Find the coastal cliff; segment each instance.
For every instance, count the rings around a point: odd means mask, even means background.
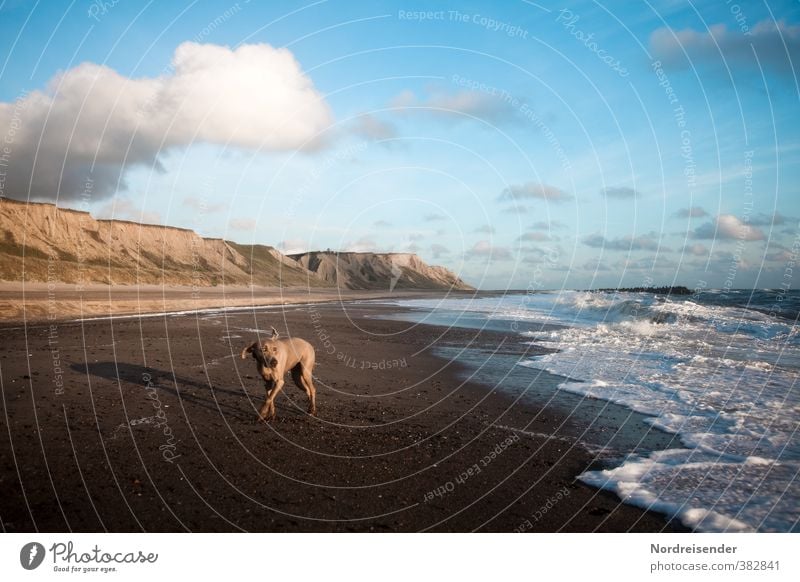
[[[167,226],[144,224],[129,221],[96,219],[86,212],[60,208],[47,203],[26,203],[5,199],[0,202],[0,280],[9,281],[74,283],[187,285],[199,287],[253,285],[267,287],[337,287],[349,289],[471,289],[446,268],[428,265],[414,254],[342,253],[318,252],[287,256],[273,247],[264,245],[245,245],[217,238],[204,238],[191,230]]]

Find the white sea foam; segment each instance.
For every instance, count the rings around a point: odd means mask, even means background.
[[[462,300],[403,302],[419,307],[485,314],[485,318],[560,324],[566,326],[539,332],[522,332],[524,336],[560,351],[522,361],[521,365],[568,377],[559,388],[580,395],[607,400],[648,415],[653,426],[677,435],[685,448],[654,452],[645,457],[631,455],[613,470],[584,472],[582,481],[611,490],[628,502],[674,515],[693,528],[706,531],[796,531],[800,517],[800,436],[797,429],[800,416],[800,333],[796,324],[750,309],[694,298],[661,300],[648,293],[591,293],[570,291],[559,293]]]

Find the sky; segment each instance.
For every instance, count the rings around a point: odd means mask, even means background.
[[[546,289],[678,285],[694,288],[793,288],[800,241],[800,5],[796,2],[541,2],[348,2],[339,0],[291,2],[137,2],[121,0],[56,2],[0,1],[0,196],[86,210],[97,216],[190,228],[205,236],[274,246],[287,253],[321,249],[416,253],[430,263],[446,266],[480,289]]]

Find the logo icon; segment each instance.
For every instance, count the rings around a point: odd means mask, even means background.
[[[27,570],[33,570],[40,566],[45,557],[45,549],[42,544],[35,542],[30,542],[23,546],[20,552],[20,562],[23,568]]]

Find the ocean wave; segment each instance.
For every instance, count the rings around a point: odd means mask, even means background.
[[[769,308],[776,295],[768,292],[707,293],[678,297],[658,297],[649,293],[607,293],[568,291],[557,293],[447,301],[438,308],[482,314],[487,319],[561,324],[522,332],[522,338],[556,349],[551,353],[523,360],[519,364],[565,377],[559,389],[584,396],[613,402],[649,416],[650,425],[677,436],[683,448],[659,451],[646,457],[628,457],[615,469],[583,473],[581,480],[616,492],[625,501],[673,514],[689,526],[704,531],[789,531],[800,521],[800,494],[794,484],[800,465],[800,436],[797,432],[797,419],[800,415],[800,332],[795,322],[775,316]],[[793,292],[782,301],[782,305],[797,305],[800,294]]]
[[[733,532],[776,531],[790,531],[796,527],[797,511],[784,512],[775,504],[796,508],[800,500],[796,491],[781,489],[782,485],[790,481],[800,468],[797,463],[778,463],[754,457],[741,462],[732,462],[692,449],[670,449],[651,453],[648,457],[631,456],[619,466],[609,470],[584,472],[579,478],[590,485],[615,492],[623,501],[644,508],[662,512],[679,519],[688,526],[700,531]],[[775,474],[773,479],[763,478],[768,472]]]

